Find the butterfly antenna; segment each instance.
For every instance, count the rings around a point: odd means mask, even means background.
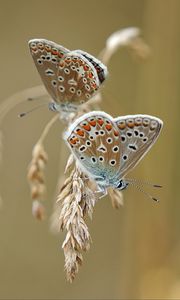
[[[44,103],[40,105],[35,107],[32,109],[26,112],[23,112],[18,115],[18,117],[22,118],[22,117],[26,116],[30,113],[40,108],[45,105],[46,105],[48,104]]]
[[[45,95],[41,95],[36,97],[29,97],[25,100],[30,101],[38,100],[42,98],[48,97],[48,95],[44,94]]]
[[[150,194],[142,189],[138,184],[137,186],[137,182],[135,180],[133,181],[126,180],[126,182],[133,186],[138,190],[144,194],[149,198],[154,201],[159,202],[159,200],[158,199],[154,197]]]
[[[127,178],[128,182],[137,183],[143,185],[148,185],[155,188],[162,188],[162,185],[154,184],[148,181],[144,181],[133,179],[128,179]]]

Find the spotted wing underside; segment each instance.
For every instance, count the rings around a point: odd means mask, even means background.
[[[57,102],[58,97],[56,89],[55,89],[53,84],[57,79],[58,66],[60,61],[69,50],[53,42],[43,39],[34,39],[29,41],[29,45],[30,51],[37,69],[44,84],[48,92],[55,102],[56,100]]]
[[[96,69],[90,61],[80,53],[74,51],[70,51],[62,46],[47,40],[39,39],[34,39],[29,42],[30,51],[34,60],[35,65],[48,92],[55,102],[62,105],[76,107],[81,104],[89,100],[94,94],[98,90],[100,83]]]
[[[114,120],[119,130],[120,134],[120,166],[119,175],[121,179],[124,176],[138,164],[139,162],[150,149],[157,139],[160,133],[163,123],[161,120],[155,117],[146,115],[134,115],[130,116],[119,117]]]
[[[78,120],[73,128],[70,128],[67,138],[68,145],[70,146],[71,150],[76,157],[82,169],[92,177],[104,180],[107,180],[112,177],[113,178],[118,172],[120,156],[119,145],[119,133],[117,128],[110,116],[102,112],[93,112],[85,115]]]
[[[59,64],[57,75],[57,87],[56,87],[58,95],[58,100],[61,102],[66,102],[71,103],[77,106],[89,100],[94,94],[98,90],[100,83],[95,69],[91,63],[87,60],[80,54],[73,51],[65,55]]]

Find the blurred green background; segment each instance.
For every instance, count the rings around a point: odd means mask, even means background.
[[[32,147],[39,137],[47,121],[52,117],[52,113],[45,108],[36,112],[21,120],[17,118],[19,112],[32,108],[34,104],[25,102],[9,112],[3,123],[4,140],[3,162],[0,173],[0,192],[3,198],[3,202],[0,212],[0,299],[137,299],[158,298],[169,299],[180,298],[180,228],[179,169],[180,165],[179,150],[179,107],[180,87],[179,83],[180,67],[180,21],[179,17],[180,7],[180,0],[102,0],[50,1],[0,0],[0,32],[1,100],[21,90],[41,84],[40,79],[28,50],[27,41],[32,38],[47,38],[72,49],[82,49],[97,56],[104,46],[106,38],[114,31],[130,26],[137,26],[142,30],[144,38],[153,51],[149,60],[140,63],[133,59],[125,49],[119,50],[113,57],[109,65],[109,77],[103,90],[104,100],[101,108],[114,116],[141,113],[150,114],[160,117],[164,122],[163,132],[156,144],[131,175],[131,177],[163,184],[163,190],[151,192],[161,200],[158,204],[150,201],[146,196],[131,187],[124,192],[125,206],[117,211],[113,209],[108,198],[101,199],[96,205],[92,222],[88,222],[93,243],[89,252],[84,255],[84,264],[73,284],[67,283],[63,269],[64,258],[61,246],[64,235],[53,236],[50,232],[48,219],[40,224],[31,216],[31,202],[26,176],[27,167],[30,160]],[[62,141],[60,137],[63,127],[59,121],[52,129],[46,143],[46,149],[49,155],[49,161],[46,172],[48,192],[46,201],[49,217],[53,206],[58,173],[59,152]]]

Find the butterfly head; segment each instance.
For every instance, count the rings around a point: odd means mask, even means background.
[[[123,190],[127,188],[129,184],[129,183],[122,179],[121,179],[116,187],[116,189],[121,190]]]

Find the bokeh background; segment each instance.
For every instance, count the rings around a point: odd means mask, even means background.
[[[84,255],[84,264],[73,284],[67,283],[63,269],[64,257],[61,248],[64,234],[52,235],[49,229],[49,219],[43,222],[36,221],[31,214],[31,202],[26,176],[27,167],[30,160],[32,148],[53,113],[43,108],[22,119],[17,118],[18,113],[31,108],[35,105],[26,101],[11,111],[4,120],[2,127],[4,133],[3,146],[3,162],[0,172],[0,190],[3,200],[0,212],[0,299],[139,299],[156,298],[171,299],[180,298],[180,228],[179,169],[180,165],[179,150],[179,109],[180,87],[179,83],[180,69],[180,23],[179,18],[180,0],[116,0],[66,1],[58,0],[50,1],[0,0],[0,83],[1,87],[0,96],[1,101],[21,90],[41,84],[40,79],[28,50],[27,41],[36,37],[50,39],[71,49],[82,49],[97,56],[104,46],[106,38],[114,31],[130,26],[136,26],[141,29],[145,40],[151,48],[152,53],[149,59],[141,62],[136,60],[124,49],[117,51],[109,65],[110,75],[103,90],[104,101],[101,108],[114,116],[141,113],[150,114],[160,117],[164,122],[164,128],[157,143],[130,176],[162,184],[164,189],[150,192],[162,200],[157,204],[135,189],[131,188],[124,192],[124,207],[117,211],[113,209],[108,198],[101,199],[96,205],[92,222],[88,222],[93,241],[90,251]],[[59,169],[58,165],[63,127],[59,121],[51,130],[45,146],[50,158],[46,172],[47,193],[46,202],[48,214],[50,217],[55,197],[55,192]]]

